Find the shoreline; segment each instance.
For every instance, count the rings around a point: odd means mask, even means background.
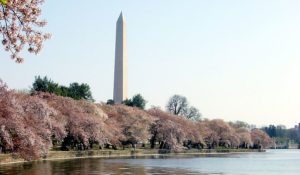
[[[0,165],[5,165],[21,163],[34,162],[43,161],[62,160],[73,159],[96,158],[113,158],[122,157],[151,156],[168,155],[191,154],[201,154],[205,155],[214,154],[220,154],[241,153],[264,152],[266,150],[252,149],[203,149],[197,150],[199,149],[183,150],[171,150],[151,149],[139,149],[135,150],[97,150],[75,151],[50,151],[46,157],[37,160],[31,161],[27,161],[23,159],[19,158],[13,158],[11,154],[0,154]]]

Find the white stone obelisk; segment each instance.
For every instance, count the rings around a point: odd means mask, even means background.
[[[115,55],[115,59],[114,80],[114,88],[113,99],[116,103],[120,103],[124,100],[127,99],[127,90],[128,92],[127,85],[127,37],[126,32],[127,34],[126,22],[122,12],[121,13],[118,19],[116,27],[116,38]]]

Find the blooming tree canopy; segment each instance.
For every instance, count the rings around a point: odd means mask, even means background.
[[[26,46],[28,48],[28,52],[36,54],[40,52],[42,48],[43,42],[51,37],[51,35],[47,33],[43,33],[37,29],[46,26],[46,21],[42,20],[38,20],[41,14],[41,10],[40,6],[44,3],[44,0],[0,0],[0,36],[2,40],[2,44],[7,52],[11,52],[11,58],[18,63],[24,62],[24,59],[18,55]]]
[[[169,112],[166,112],[156,107],[146,110],[121,104],[97,104],[85,99],[77,100],[67,97],[58,96],[52,93],[36,91],[31,94],[8,89],[7,85],[0,80],[0,153],[9,153],[26,160],[34,160],[45,156],[49,153],[50,149],[58,150],[82,150],[100,148],[98,149],[109,148],[116,149],[128,147],[134,148],[138,145],[143,148],[149,147],[163,149],[171,149],[175,150],[196,148],[201,149],[205,148],[212,149],[220,147],[231,148],[262,149],[275,146],[273,140],[262,130],[257,129],[251,130],[240,125],[231,126],[221,119],[207,120],[190,120],[184,117],[179,117]]]

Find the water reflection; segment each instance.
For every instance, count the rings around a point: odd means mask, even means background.
[[[63,160],[47,161],[28,163],[8,165],[1,165],[0,170],[0,174],[7,175],[20,175],[18,174],[27,175],[86,175],[90,174],[97,175],[107,175],[118,174],[131,175],[129,174],[138,175],[158,174],[171,175],[194,174],[199,174],[199,172],[184,170],[186,169],[172,168],[148,167],[139,166],[135,165],[131,165],[127,163],[117,162],[112,162],[97,158],[92,158],[90,159],[81,159]]]
[[[299,175],[300,169],[300,150],[269,150],[265,153],[253,153],[231,154],[208,154],[204,155],[198,154],[159,155],[146,156],[142,157],[130,157],[105,159],[97,158],[80,159],[47,161],[35,162],[20,164],[0,165],[0,174],[7,175],[64,175],[62,174],[71,175],[102,175],[125,174],[142,175],[155,174],[174,175],[195,174],[206,175],[210,174],[231,175],[281,175],[285,174],[290,175]]]

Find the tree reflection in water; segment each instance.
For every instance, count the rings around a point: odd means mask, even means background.
[[[105,161],[105,159],[91,158],[89,159],[80,159],[44,161],[18,164],[2,165],[0,167],[0,174],[7,175],[69,175],[86,175],[90,174],[99,175],[122,174],[146,175],[151,174],[178,175],[189,174],[198,174],[200,173],[192,172],[187,170],[175,168],[150,167],[147,167],[132,165],[125,163]]]

